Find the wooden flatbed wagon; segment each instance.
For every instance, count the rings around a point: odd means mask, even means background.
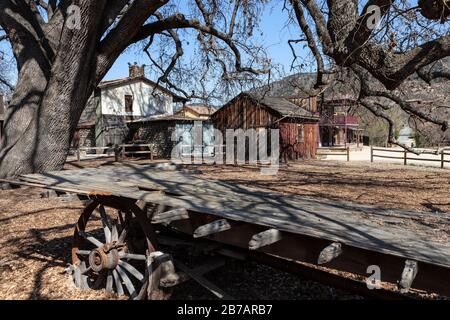
[[[239,185],[206,179],[187,170],[178,170],[170,165],[142,165],[123,164],[107,167],[25,175],[15,181],[1,180],[11,184],[45,188],[59,192],[76,194],[88,200],[74,230],[72,253],[72,265],[69,269],[76,285],[82,288],[103,288],[121,295],[126,293],[133,299],[164,299],[170,296],[171,289],[182,281],[170,256],[159,251],[157,229],[164,228],[197,238],[203,238],[260,254],[298,262],[319,265],[367,277],[375,270],[379,270],[381,281],[397,284],[402,293],[412,288],[450,296],[450,245],[447,236],[450,218],[445,214],[386,209],[363,205],[319,200],[300,196],[284,196],[252,190]],[[436,236],[436,225],[441,226],[440,237]]]

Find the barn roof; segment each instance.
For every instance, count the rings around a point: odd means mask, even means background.
[[[285,98],[281,97],[277,97],[261,96],[257,94],[253,93],[243,93],[238,96],[247,96],[254,100],[258,103],[268,108],[273,110],[278,113],[284,117],[300,118],[311,119],[319,119],[319,117],[310,111],[302,107],[297,105]]]

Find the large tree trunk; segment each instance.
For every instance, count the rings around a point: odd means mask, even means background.
[[[140,39],[135,37],[145,22],[157,9],[166,4],[169,0],[143,0],[135,1],[131,4],[125,0],[83,0],[48,3],[47,8],[51,8],[50,20],[46,23],[37,9],[35,1],[27,1],[1,0],[0,5],[0,26],[4,28],[12,46],[19,70],[19,77],[12,101],[6,112],[3,138],[0,151],[0,178],[9,178],[28,173],[58,170],[63,168],[75,130],[87,101],[97,85],[123,50]],[[81,21],[72,25],[67,21],[70,3],[80,11],[73,16]],[[118,20],[117,24],[108,32],[108,28]],[[120,13],[126,8],[125,13]]]
[[[0,154],[0,177],[14,177],[23,173],[51,171],[62,169],[66,159],[71,141],[83,109],[92,90],[87,90],[89,84],[87,79],[83,79],[59,81],[54,79],[68,74],[61,73],[52,75],[51,81],[47,82],[45,77],[32,77],[22,76],[19,80],[10,106],[7,111],[4,132],[5,133]]]
[[[65,29],[60,36],[59,43],[54,50],[48,50],[46,56],[40,62],[35,56],[42,56],[42,48],[37,48],[31,58],[23,59],[24,63],[19,66],[19,79],[11,103],[6,112],[3,141],[1,145],[0,158],[0,178],[6,178],[15,177],[23,173],[43,172],[62,169],[64,165],[69,149],[70,143],[83,110],[98,80],[104,73],[96,77],[97,66],[96,45],[100,37],[97,18],[102,9],[102,5],[95,3],[88,7],[90,14],[83,15],[85,25],[92,26],[75,30]],[[16,46],[15,54],[18,60],[24,52],[22,46]]]

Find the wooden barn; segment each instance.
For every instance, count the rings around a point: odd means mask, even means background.
[[[302,98],[298,97],[293,98],[271,97],[260,97],[255,94],[241,93],[213,114],[211,118],[215,128],[225,133],[226,129],[241,129],[245,130],[253,128],[257,130],[261,128],[280,130],[280,152],[281,160],[287,161],[289,159],[293,160],[301,158],[304,159],[315,158],[318,144],[319,117],[317,113],[317,108],[316,99],[306,97]]]

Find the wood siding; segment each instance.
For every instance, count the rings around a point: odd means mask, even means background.
[[[281,117],[268,108],[264,106],[256,104],[250,99],[246,97],[238,97],[229,103],[212,115],[211,119],[212,119],[215,128],[225,133],[226,129],[243,129],[245,130],[253,128],[262,128],[260,127],[268,128],[274,124]]]
[[[293,98],[289,98],[288,100],[295,104],[304,108],[314,113],[318,112],[317,99],[317,97],[301,98],[291,97]]]
[[[318,139],[318,122],[316,121],[297,118],[287,118],[283,117],[275,111],[263,105],[255,103],[251,98],[239,96],[213,114],[211,118],[215,128],[221,131],[225,135],[226,129],[240,129],[247,130],[253,128],[276,128],[280,129],[280,153],[282,160],[303,158],[306,159],[315,158],[317,149]],[[299,125],[303,125],[304,134],[302,142],[297,142]],[[312,102],[313,108],[316,105]]]
[[[296,159],[300,158],[307,159],[315,158],[317,153],[318,131],[318,123],[304,122],[298,120],[296,121],[283,122],[279,124],[280,132],[280,152],[283,160],[288,160],[285,158]],[[297,132],[303,128],[303,137],[302,141],[298,141],[299,133]]]

